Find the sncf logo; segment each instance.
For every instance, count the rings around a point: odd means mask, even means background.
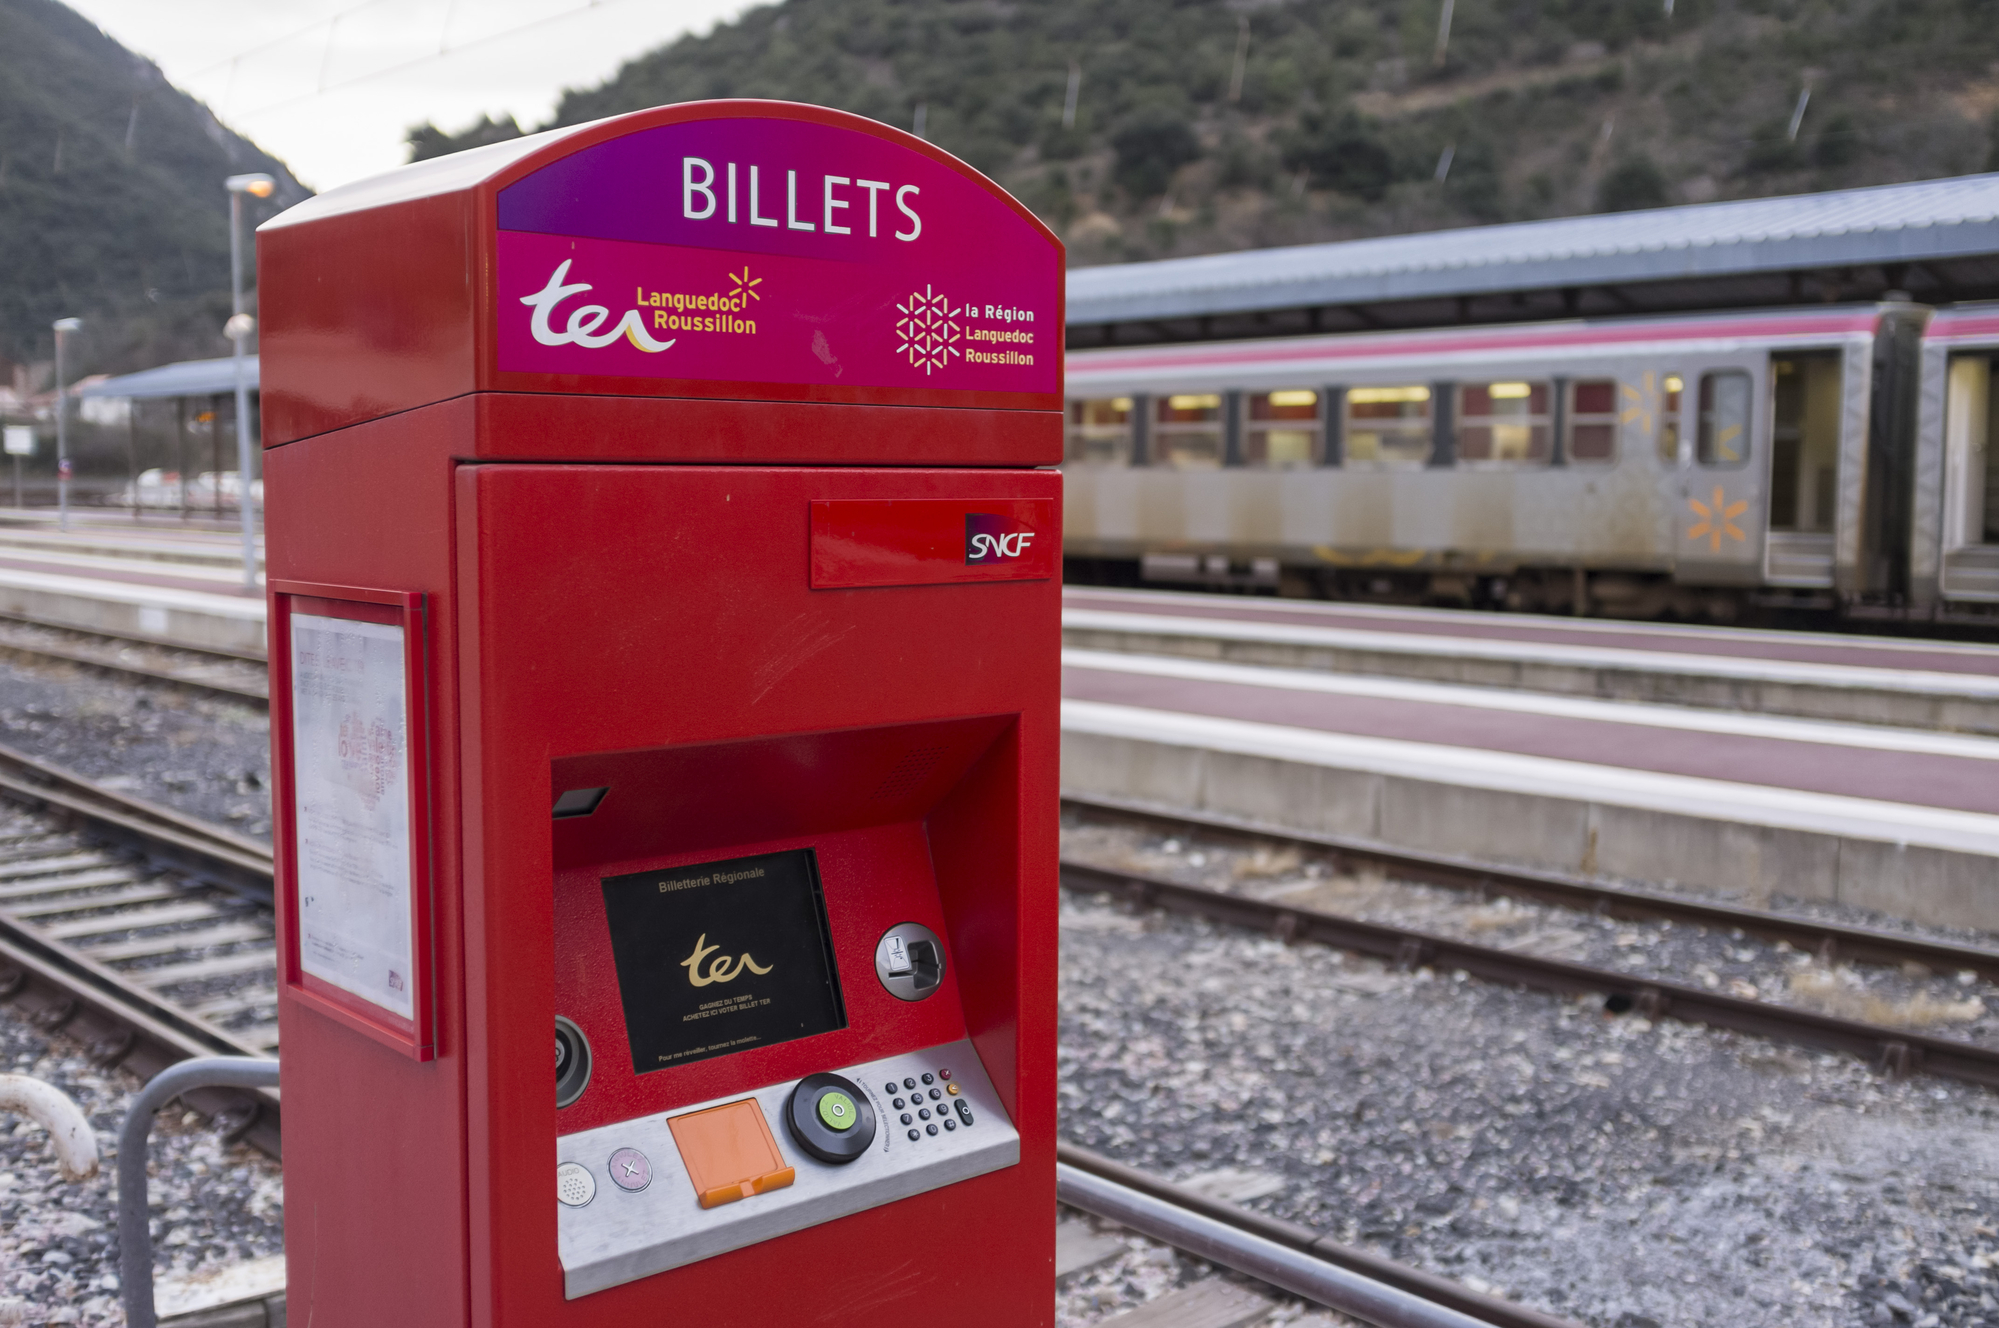
[[[1034,541],[1036,532],[1024,522],[1003,515],[984,513],[966,513],[966,565],[990,564],[1017,560],[1026,555]]]

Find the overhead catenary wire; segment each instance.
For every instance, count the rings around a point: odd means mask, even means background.
[[[438,51],[329,83],[323,82],[313,90],[233,114],[242,118],[261,115],[310,101],[334,92],[415,68],[559,22],[578,17],[592,10],[628,2],[628,0],[586,0],[582,5],[447,47],[441,42]],[[347,10],[336,17],[343,17],[354,10]],[[352,9],[366,8],[363,4]]]

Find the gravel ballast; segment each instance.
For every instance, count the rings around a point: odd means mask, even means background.
[[[248,704],[213,698],[167,686],[120,680],[77,667],[16,657],[0,659],[0,742],[106,784],[111,788],[166,805],[262,839],[270,836],[268,714]]]
[[[1676,1023],[1604,1016],[1598,1003],[1556,999],[1432,972],[1397,973],[1316,945],[1296,946],[1085,895],[1064,898],[1060,1121],[1064,1136],[1129,1164],[1177,1179],[1230,1167],[1271,1173],[1284,1187],[1250,1206],[1547,1311],[1611,1328],[1683,1325],[1999,1324],[1999,1098],[1928,1077],[1886,1083],[1858,1063]]]

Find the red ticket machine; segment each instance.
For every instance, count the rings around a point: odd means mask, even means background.
[[[667,107],[427,162],[319,196],[259,232],[271,605],[289,1306],[317,1328],[466,1325],[1048,1323],[1052,1316],[1056,859],[1062,250],[1056,238],[995,185],[929,144],[860,118],[789,104],[736,102]]]

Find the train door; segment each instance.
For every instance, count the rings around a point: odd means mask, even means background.
[[[1942,533],[1943,559],[1941,589],[1946,599],[1999,601],[1999,464],[1992,463],[1991,450],[1999,417],[1999,394],[1993,391],[1994,358],[1990,352],[1951,356],[1945,392],[1945,473]]]
[[[1760,468],[1756,465],[1755,378],[1747,367],[1719,365],[1697,369],[1685,377],[1683,395],[1691,425],[1691,448],[1682,448],[1676,526],[1676,579],[1684,583],[1726,585],[1752,584],[1760,578],[1765,517]]]
[[[1772,421],[1764,579],[1772,585],[1830,589],[1834,582],[1834,540],[1843,403],[1841,353],[1836,351],[1801,353],[1782,352],[1772,355],[1770,370]]]

